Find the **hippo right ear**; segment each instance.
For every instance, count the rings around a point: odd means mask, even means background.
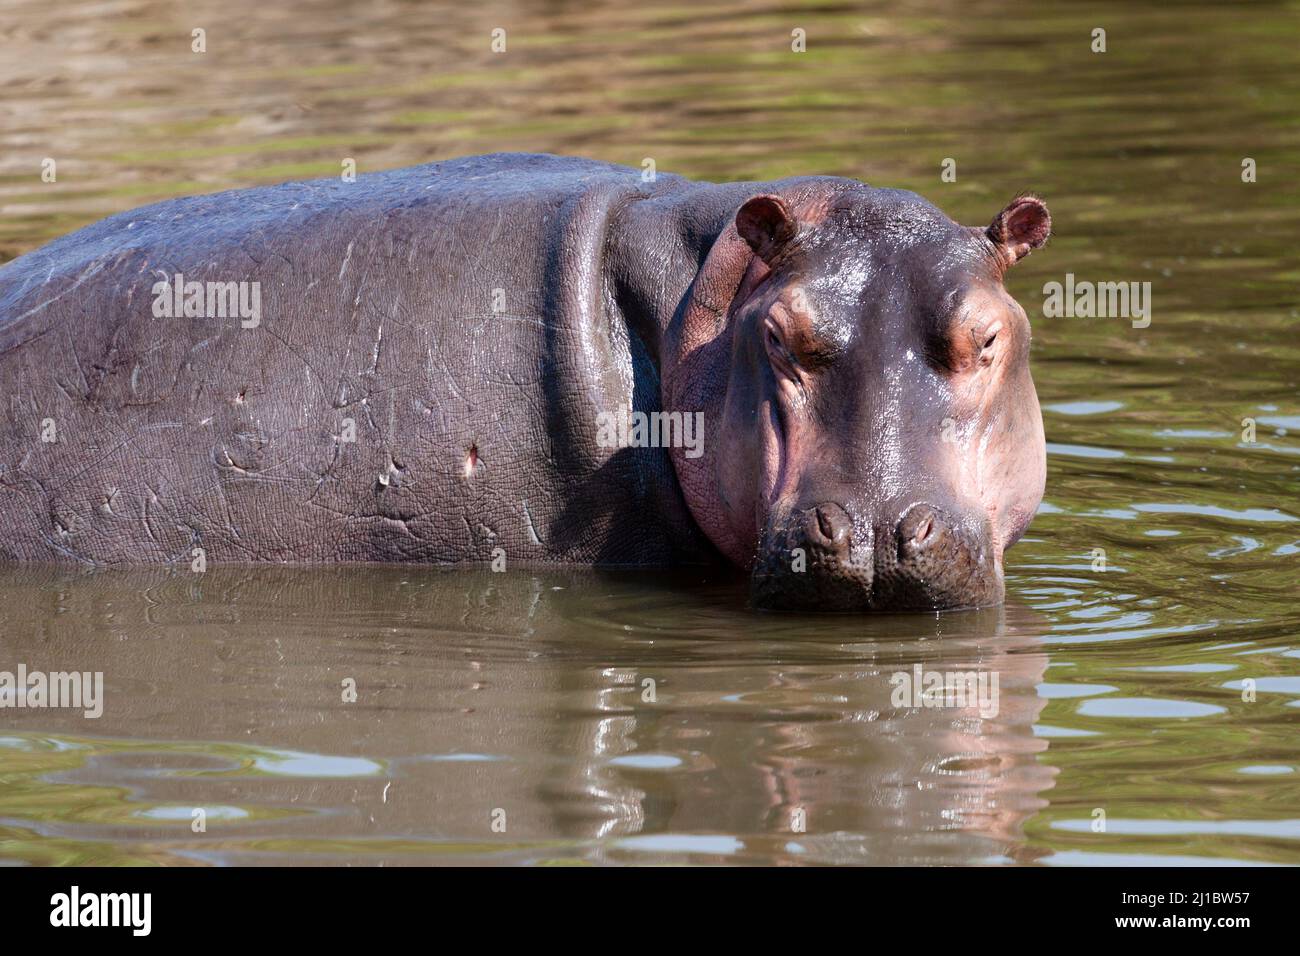
[[[771,266],[785,245],[796,235],[797,224],[783,200],[773,195],[761,195],[749,199],[736,213],[735,221],[737,230],[758,257]]]
[[[1046,205],[1037,196],[1023,195],[1012,201],[993,221],[984,233],[1002,253],[1008,265],[1014,264],[1030,252],[1043,246],[1051,233],[1051,217]]]

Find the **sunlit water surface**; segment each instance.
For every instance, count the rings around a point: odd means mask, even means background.
[[[1300,543],[1296,157],[1300,35],[1294,5],[1033,5],[987,2],[776,5],[476,4],[443,10],[415,3],[78,3],[18,0],[0,13],[0,258],[9,258],[101,216],[171,195],[337,173],[348,156],[364,171],[504,148],[569,153],[721,180],[829,172],[919,191],[963,222],[982,223],[1022,188],[1038,190],[1052,206],[1057,237],[1008,278],[1035,325],[1033,362],[1049,440],[1048,494],[1027,538],[1010,553],[1007,607],[937,616],[797,618],[750,613],[738,582],[718,573],[449,572],[424,567],[110,572],[0,568],[0,669],[103,671],[106,710],[94,721],[66,711],[0,709],[0,861],[11,863],[1067,863],[1300,863],[1300,617],[1295,604]],[[1093,281],[1152,282],[1152,323],[1042,317],[1043,284],[1068,272]],[[925,670],[998,678],[998,708],[899,706],[891,679]],[[208,53],[188,52],[195,26],[207,29]],[[507,29],[507,53],[490,53],[490,30]],[[789,52],[793,28],[807,30],[808,53]],[[1107,28],[1108,52],[1089,51],[1095,26]],[[57,183],[40,182],[44,157],[58,159]],[[939,181],[944,157],[957,159],[957,182]],[[1258,182],[1240,181],[1244,157],[1257,161]]]

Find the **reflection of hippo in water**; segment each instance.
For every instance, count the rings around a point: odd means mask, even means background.
[[[682,859],[683,853],[753,862],[981,863],[1033,857],[1022,832],[1055,779],[1033,728],[1043,707],[1043,620],[1019,605],[956,614],[882,617],[734,615],[729,588],[699,583],[704,574],[651,576],[550,570],[529,574],[370,568],[213,567],[204,576],[155,568],[86,575],[0,565],[0,626],[11,658],[45,673],[68,668],[105,673],[104,717],[87,722],[77,710],[0,709],[2,732],[77,743],[60,751],[57,778],[38,784],[34,753],[16,764],[7,825],[30,805],[33,828],[158,863],[175,853],[228,863],[293,863],[309,851],[317,862],[419,862],[582,858],[596,862]],[[965,672],[996,678],[996,709],[899,694],[896,679],[920,666],[927,674]],[[238,807],[250,812],[194,835],[188,817],[121,828],[123,806]],[[77,798],[24,800],[45,785],[66,786]],[[507,833],[489,829],[494,807],[509,813]],[[50,806],[71,808],[52,822]]]
[[[1025,528],[1043,492],[1044,449],[1041,419],[1027,364],[1029,323],[1000,283],[1004,269],[1048,238],[1049,215],[1038,199],[1018,198],[985,229],[959,226],[916,195],[826,177],[715,185],[662,176],[650,184],[625,167],[544,156],[493,155],[339,181],[322,181],[175,200],[110,218],[22,257],[0,270],[0,378],[7,402],[0,426],[0,556],[104,564],[207,561],[534,561],[652,566],[721,554],[752,572],[754,600],[764,606],[846,609],[994,604],[1002,595],[1002,552]]]

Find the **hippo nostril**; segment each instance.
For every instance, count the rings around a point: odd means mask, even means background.
[[[901,542],[914,548],[925,548],[936,536],[941,527],[939,518],[935,511],[927,505],[916,505],[909,510],[900,521],[898,527],[899,538]]]
[[[828,504],[813,509],[806,522],[806,528],[810,542],[823,548],[834,550],[844,550],[847,546],[852,524],[847,513],[840,505]]]

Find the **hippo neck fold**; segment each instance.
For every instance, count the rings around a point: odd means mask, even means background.
[[[755,537],[732,526],[726,516],[717,475],[718,458],[709,432],[721,422],[734,345],[732,311],[768,272],[730,222],[716,239],[663,340],[661,354],[661,401],[666,412],[701,413],[704,425],[703,454],[693,458],[685,456],[683,448],[672,448],[671,457],[686,501],[697,523],[718,549],[736,564],[747,568],[754,558]]]
[[[684,497],[695,520],[716,547],[734,563],[746,569],[752,565],[757,547],[759,502],[727,509],[718,472],[721,465],[717,430],[721,425],[734,352],[735,312],[767,276],[769,269],[738,233],[734,221],[735,212],[747,199],[760,194],[779,195],[811,216],[847,181],[825,178],[770,183],[731,184],[713,189],[725,190],[725,214],[718,219],[709,245],[702,244],[697,254],[700,267],[669,318],[659,329],[656,353],[659,357],[662,407],[667,412],[703,413],[703,454],[689,458],[682,448],[671,448],[671,456]],[[754,514],[753,527],[736,527],[735,514]],[[758,416],[766,412],[756,407],[753,427],[759,427]]]

